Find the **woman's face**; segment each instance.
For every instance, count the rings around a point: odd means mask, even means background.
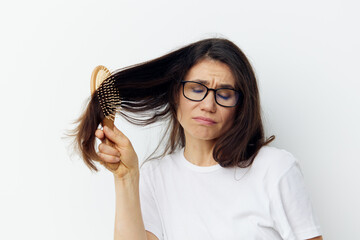
[[[233,124],[236,107],[225,107],[218,105],[215,101],[214,91],[209,91],[206,97],[201,102],[192,101],[184,97],[181,87],[179,97],[179,102],[177,110],[177,117],[180,124],[184,129],[184,133],[187,141],[191,138],[205,140],[215,140],[229,129],[230,129]],[[235,80],[229,67],[225,64],[216,60],[204,59],[193,66],[186,75],[184,81],[190,81],[201,82],[209,88],[217,89],[226,85],[235,89]]]

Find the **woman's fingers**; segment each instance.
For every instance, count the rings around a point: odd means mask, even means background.
[[[134,171],[138,171],[138,158],[136,153],[130,141],[120,130],[115,127],[112,129],[106,126],[104,126],[103,130],[96,130],[95,135],[103,142],[98,146],[99,150],[98,155],[102,161],[100,163],[117,176],[121,178],[129,173]],[[120,164],[115,166],[115,170],[113,163],[120,163]]]
[[[120,161],[120,152],[111,145],[108,144],[106,140],[105,142],[105,135],[103,131],[98,129],[98,130],[95,131],[95,136],[100,139],[102,143],[100,145],[99,143],[98,150],[99,150],[98,154],[101,159],[106,162],[114,163]]]
[[[100,143],[102,144],[99,144],[98,148],[100,153],[104,153],[105,154],[114,156],[119,157],[120,157],[120,152],[116,149],[115,148],[104,143]]]
[[[98,151],[98,155],[104,162],[111,163],[116,163],[120,161],[120,158],[117,156],[107,154],[99,152]]]
[[[95,131],[95,135],[99,140],[103,141],[105,136],[102,130],[98,129]]]
[[[99,152],[97,152],[98,156],[106,163],[106,162],[111,163],[115,163],[120,161],[120,155],[119,151],[114,148],[114,147],[107,144],[105,140],[105,135],[103,131],[99,129],[98,128],[95,132],[95,136],[102,142],[98,147]],[[101,161],[100,163],[104,165]]]
[[[106,138],[110,140],[112,142],[119,147],[124,146],[124,145],[127,146],[129,142],[128,138],[127,138],[115,125],[113,130],[106,126],[104,126],[103,130],[103,134],[104,132]]]

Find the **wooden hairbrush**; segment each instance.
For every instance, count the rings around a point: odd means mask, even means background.
[[[108,87],[101,85],[105,80],[110,78],[111,72],[105,67],[99,64],[92,72],[90,84],[91,92],[92,95],[97,89],[99,96],[99,101],[101,101],[101,106],[104,113],[105,117],[101,124],[102,126],[106,126],[113,130],[114,126],[115,115],[116,111],[112,111],[109,114],[109,103],[103,103],[106,99],[103,98],[114,99],[114,97],[117,101],[117,104],[120,104],[119,96],[113,96],[115,95],[114,91],[108,91]],[[110,170],[115,170],[119,168],[120,162],[116,163],[109,163],[101,161],[100,163]],[[104,138],[105,143],[113,147],[115,144],[106,138]],[[112,109],[114,108],[110,108],[110,110]],[[105,88],[107,89],[102,89]]]

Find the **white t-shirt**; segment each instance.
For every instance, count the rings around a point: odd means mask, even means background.
[[[283,239],[287,240],[308,239],[321,235],[319,224],[313,210],[300,167],[296,159],[286,151],[264,145],[260,150],[252,165],[247,168],[222,168],[219,164],[206,167],[198,166],[185,159],[182,149],[162,159],[150,160],[143,165],[140,170],[140,200],[145,229],[153,233],[161,240],[272,240]]]

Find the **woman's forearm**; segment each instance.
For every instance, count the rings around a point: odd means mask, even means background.
[[[116,240],[146,240],[146,234],[141,212],[140,204],[139,189],[139,173],[138,171],[121,179],[114,176],[115,185],[116,203],[115,217],[114,238]]]

